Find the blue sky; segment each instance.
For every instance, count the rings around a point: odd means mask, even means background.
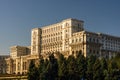
[[[120,0],[0,0],[0,55],[4,55],[9,54],[9,47],[15,45],[28,46],[30,45],[31,37],[31,29],[34,28],[55,23],[67,18],[74,18],[79,19],[85,21],[84,26],[86,30],[96,32],[100,32],[117,36],[120,36]]]

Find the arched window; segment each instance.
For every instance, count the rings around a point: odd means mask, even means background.
[[[76,51],[76,54],[78,54],[78,51]]]
[[[89,38],[90,43],[91,42],[91,38]]]
[[[70,25],[67,23],[64,25],[68,27]]]
[[[74,55],[74,51],[72,51],[72,55]]]
[[[90,49],[89,53],[92,53],[92,50]]]
[[[82,52],[83,51],[79,50],[79,54],[82,54]]]
[[[99,43],[99,40],[97,38],[97,43]]]
[[[95,42],[95,38],[93,38],[93,42]]]
[[[79,38],[80,43],[81,42],[81,38]]]
[[[76,42],[78,42],[78,39],[76,39]]]
[[[74,43],[74,39],[73,38],[72,43]]]

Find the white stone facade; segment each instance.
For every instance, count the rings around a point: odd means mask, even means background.
[[[71,52],[69,51],[70,47],[69,46],[72,36],[73,33],[82,31],[83,29],[84,31],[83,25],[83,21],[74,19],[68,19],[64,20],[56,24],[51,25],[40,28],[38,28],[32,29],[32,35],[31,39],[32,37],[31,46],[31,54],[35,54],[38,53],[42,54],[46,54],[59,51],[60,52]]]
[[[98,57],[102,57],[109,58],[113,57],[118,53],[120,53],[120,37],[116,37],[114,36],[108,35],[101,33],[97,33],[86,31],[84,29],[83,24],[84,26],[84,21],[70,18],[62,21],[58,23],[46,26],[40,28],[36,28],[32,29],[31,34],[31,45],[29,48],[27,47],[14,46],[12,47],[11,48],[10,58],[6,59],[8,66],[7,72],[10,74],[14,73],[16,74],[21,73],[19,74],[26,73],[31,59],[38,60],[42,55],[45,59],[49,54],[56,52],[59,52],[63,54],[66,58],[67,57],[70,55],[76,55],[76,53],[80,53],[84,55],[86,57],[91,55],[95,55]],[[28,53],[27,54],[26,49],[28,49]],[[37,62],[36,63],[37,65]]]

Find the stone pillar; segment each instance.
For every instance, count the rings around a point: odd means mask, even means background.
[[[18,72],[18,59],[16,59],[16,75]]]
[[[22,74],[23,70],[23,59],[24,58],[20,57],[20,74]]]

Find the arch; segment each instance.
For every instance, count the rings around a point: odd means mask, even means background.
[[[79,54],[82,54],[82,50],[79,50]]]
[[[74,51],[72,51],[72,55],[74,55]]]
[[[79,51],[76,51],[76,53],[77,55]]]

